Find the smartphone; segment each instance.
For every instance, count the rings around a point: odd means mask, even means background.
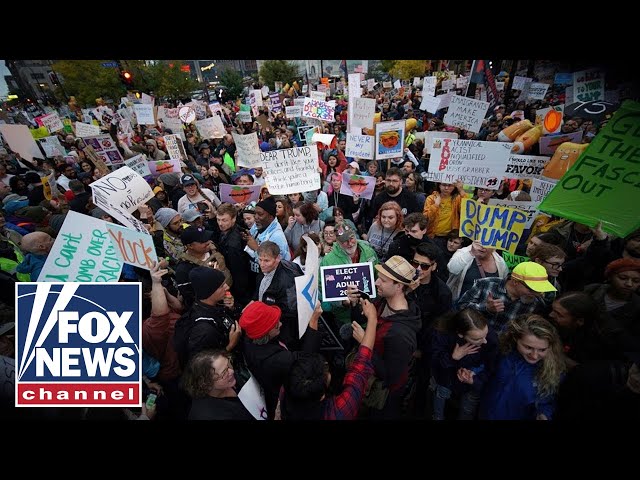
[[[360,297],[361,298],[370,301],[370,295],[367,293],[361,290],[358,290],[357,293]]]
[[[154,408],[157,396],[157,395],[153,393],[151,393],[147,396],[146,403],[147,408]]]
[[[199,202],[197,202],[197,206],[200,213],[205,213],[208,209],[208,207],[206,203],[201,201]]]

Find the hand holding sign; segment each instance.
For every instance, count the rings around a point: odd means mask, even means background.
[[[486,308],[490,313],[495,314],[505,311],[504,301],[500,299],[494,299],[490,291],[487,300],[487,304]]]

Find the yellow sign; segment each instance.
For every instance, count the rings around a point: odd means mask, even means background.
[[[463,198],[461,204],[460,235],[475,241],[479,241],[484,247],[490,247],[514,253],[522,235],[528,214],[518,209],[493,205],[485,205],[469,198]]]

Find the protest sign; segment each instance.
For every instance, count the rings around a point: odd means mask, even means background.
[[[443,122],[448,125],[458,127],[475,133],[479,132],[490,104],[487,102],[466,97],[455,95],[450,99],[449,109],[445,115]]]
[[[442,138],[459,139],[459,134],[454,132],[432,131],[425,131],[424,134],[424,142],[426,153],[431,154],[432,150],[433,140],[436,138]]]
[[[369,262],[365,263],[358,263],[333,266],[324,266],[320,267],[321,282],[323,286],[322,293],[322,302],[344,300],[348,299],[347,292],[347,286],[353,284],[360,290],[368,294],[372,298],[376,297],[375,281],[372,263]]]
[[[435,138],[433,141],[431,158],[429,163],[427,179],[435,182],[454,183],[460,179],[464,184],[494,190],[498,189],[500,182],[503,177],[513,143],[479,141],[473,140],[459,140],[447,138]]]
[[[441,99],[440,97],[436,97],[427,95],[422,97],[422,101],[419,107],[420,110],[423,110],[433,114],[435,114],[440,107]]]
[[[637,166],[640,161],[640,103],[627,100],[593,139],[590,144],[574,164],[564,175],[541,203],[539,210],[592,227],[602,220],[602,229],[619,237],[625,237],[640,226],[640,217],[636,208],[640,202],[639,175]]]
[[[123,264],[117,254],[106,227],[106,222],[87,215],[81,214],[70,210],[67,214],[38,278],[38,281],[51,282],[118,282]]]
[[[286,106],[285,109],[285,114],[288,119],[301,117],[302,113],[302,107],[296,106]]]
[[[543,124],[543,134],[546,135],[559,133],[563,124],[564,105],[556,105],[558,106],[548,107],[544,109],[540,109],[536,110],[536,118],[535,125]]]
[[[541,202],[554,187],[555,187],[556,181],[543,180],[542,178],[533,178],[530,190],[530,195],[533,202]]]
[[[604,100],[605,87],[604,78],[604,74],[598,69],[594,68],[573,73],[573,102],[588,102]]]
[[[315,119],[328,122],[335,122],[335,106],[332,106],[330,102],[319,101],[309,98],[305,98],[305,99],[302,111],[302,117],[307,118]]]
[[[251,112],[243,111],[236,113],[236,119],[241,123],[252,123],[252,121]]]
[[[127,166],[137,173],[142,176],[150,176],[151,174],[146,157],[144,155],[140,154],[125,160],[124,162],[126,166]]]
[[[456,79],[456,89],[465,89],[468,83],[468,77],[460,77]],[[498,83],[497,81],[496,84]]]
[[[523,232],[527,216],[524,212],[511,208],[483,204],[469,198],[462,198],[460,224],[460,235],[475,241],[479,241],[484,246],[508,251],[514,253]]]
[[[512,87],[513,89],[522,91],[527,83],[532,83],[533,79],[525,77],[519,76],[514,76]]]
[[[368,98],[350,97],[349,100],[349,110],[352,109],[351,126],[353,128],[372,128],[374,123],[376,100]]]
[[[260,185],[240,185],[220,184],[219,187],[220,197],[221,201],[233,204],[243,203],[247,204],[251,202],[259,200],[260,193],[262,186]]]
[[[164,159],[166,160],[148,161],[148,166],[150,170],[152,176],[156,177],[164,173],[170,173],[174,172],[181,173],[181,167],[179,159]]]
[[[238,166],[243,166],[252,168],[261,166],[260,149],[259,147],[257,133],[253,132],[246,135],[242,135],[232,132],[232,133],[238,154],[236,161]]]
[[[263,390],[252,374],[247,381],[242,387],[238,393],[238,397],[245,408],[256,420],[267,420],[268,418],[265,400]]]
[[[374,160],[374,136],[364,135],[360,135],[352,133],[347,133],[345,155],[348,157],[352,157],[370,160]]]
[[[98,206],[109,205],[113,205],[130,213],[137,209],[139,205],[146,203],[148,200],[154,196],[153,192],[144,178],[126,166],[124,166],[90,184],[92,191],[94,203]]]
[[[222,114],[223,111],[221,106],[219,102],[211,102],[213,103],[209,104],[209,110],[211,111],[212,115],[216,115],[219,111]]]
[[[508,252],[503,250],[502,252],[502,256],[509,270],[512,271],[514,267],[521,263],[525,262],[530,261],[529,257],[517,255]]]
[[[100,135],[93,137],[85,137],[84,140],[85,144],[92,147],[97,155],[103,160],[106,165],[119,165],[124,163],[124,159],[118,149],[115,142],[110,135],[106,134],[104,135]]]
[[[64,129],[64,125],[61,120],[57,113],[53,112],[55,113],[50,113],[46,115],[39,117],[45,127],[52,133]]]
[[[141,100],[142,104],[154,105],[154,97],[147,94],[143,92],[141,96]]]
[[[524,179],[531,178],[539,178],[545,165],[549,161],[549,157],[544,156],[522,155],[510,154],[506,166],[503,177]]]
[[[442,90],[446,90],[447,91],[453,88],[455,83],[456,82],[452,79],[447,79],[449,80],[443,80],[441,84],[441,86]]]
[[[96,152],[91,145],[87,145],[86,147],[82,149],[88,159],[92,161],[96,167],[96,169],[100,172],[102,176],[108,175],[111,171],[102,158]]]
[[[28,161],[32,161],[34,157],[39,158],[43,156],[34,139],[28,127],[24,125],[8,124],[0,124],[0,132],[13,152],[19,153],[21,157]],[[48,132],[45,136],[44,137],[48,136]]]
[[[309,98],[319,101],[324,102],[326,101],[326,92],[324,91],[313,91],[309,92]]]
[[[136,116],[137,122],[142,125],[154,125],[155,123],[153,104],[135,104],[133,106]]]
[[[64,156],[66,153],[65,149],[61,145],[57,136],[50,136],[38,140],[38,141],[44,150],[47,157],[52,158],[56,156]]]
[[[280,96],[278,93],[274,93],[269,95],[269,96],[271,103],[271,110],[274,114],[278,113],[282,111],[282,105],[281,101]]]
[[[209,117],[202,120],[196,120],[196,127],[202,139],[221,138],[224,134],[221,132],[217,131],[216,126],[214,122],[215,121],[214,117]]]
[[[188,124],[191,123],[196,120],[196,114],[193,108],[189,106],[184,106],[179,108],[178,112],[178,116],[181,121]]]
[[[253,104],[257,107],[261,107],[263,106],[262,95],[262,91],[259,89],[249,90],[249,96],[255,100],[253,100]]]
[[[372,176],[367,176],[351,175],[343,171],[342,176],[342,181],[341,188],[339,193],[351,196],[357,195],[361,198],[372,199],[374,193],[376,178]]]
[[[543,83],[535,83],[531,82],[529,86],[528,97],[529,100],[544,100],[548,89],[550,85]]]
[[[375,138],[375,156],[376,160],[401,157],[403,156],[404,148],[405,126],[405,120],[400,121],[382,122],[375,124]]]
[[[331,146],[332,143],[336,135],[332,134],[325,134],[314,132],[311,138],[311,143],[315,144],[316,143],[321,143],[327,146]]]
[[[552,155],[561,144],[566,142],[577,143],[581,143],[583,131],[579,130],[568,134],[550,135],[541,137],[539,141],[539,150],[541,155]]]
[[[310,125],[300,125],[298,128],[298,135],[301,141],[306,145],[310,144],[313,133],[317,132],[316,131],[316,128]],[[309,133],[309,143],[307,143],[307,133]]]
[[[267,184],[271,195],[279,195],[300,192],[312,191],[321,188],[320,179],[318,172],[318,152],[316,146],[308,146],[262,152],[261,153],[261,163],[267,176]]]
[[[178,160],[187,161],[188,157],[183,143],[178,135],[174,134],[163,136],[165,147],[171,160]]]
[[[523,211],[527,215],[527,219],[524,228],[526,229],[531,228],[532,224],[534,220],[539,214],[538,207],[540,202],[527,201],[523,201],[503,200],[495,198],[491,198],[488,202],[489,205],[495,205],[505,207],[514,208]]]
[[[115,247],[116,254],[122,263],[125,263],[148,270],[152,270],[153,266],[158,260],[152,236],[148,232],[144,233],[140,232],[115,224],[105,222],[106,228],[111,238],[111,242]]]
[[[305,262],[305,274],[295,278],[297,302],[299,336],[301,339],[307,328],[318,298],[318,278],[319,252],[315,242],[305,235],[301,240],[305,241],[307,245],[307,254]]]

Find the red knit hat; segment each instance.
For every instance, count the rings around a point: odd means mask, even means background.
[[[609,263],[605,270],[605,278],[609,279],[611,275],[623,272],[629,271],[633,271],[640,272],[640,260],[629,258],[620,258]]]
[[[240,326],[245,332],[250,339],[257,339],[264,336],[279,323],[281,315],[281,309],[274,305],[268,305],[260,301],[256,301],[247,306],[242,313],[239,322]]]

